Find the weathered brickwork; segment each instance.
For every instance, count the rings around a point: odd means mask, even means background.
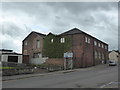
[[[87,67],[92,66],[103,63],[107,63],[106,62],[108,59],[108,44],[105,43],[86,33],[76,28],[72,29],[66,32],[59,35],[57,36],[61,38],[68,37],[70,37],[72,42],[72,44],[70,50],[67,51],[72,51],[73,53],[73,62],[74,68]],[[40,34],[33,32],[32,33],[28,35],[28,37],[23,40],[23,54],[29,55],[29,58],[32,58],[35,52],[36,53],[41,53],[42,55],[44,46],[44,43],[43,45],[44,39],[47,35]],[[40,42],[40,47],[38,48],[36,48],[37,45],[36,41],[39,40]],[[26,43],[27,41],[27,45],[25,45]],[[57,46],[58,48],[60,47],[58,46]]]

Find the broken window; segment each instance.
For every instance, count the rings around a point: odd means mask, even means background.
[[[33,58],[40,58],[41,57],[41,53],[34,53],[33,56]]]

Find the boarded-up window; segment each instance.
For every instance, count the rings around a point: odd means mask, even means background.
[[[101,53],[99,51],[99,59],[101,59]]]
[[[27,50],[24,50],[24,55],[27,55]]]
[[[97,52],[96,50],[94,54],[95,58],[96,59],[97,59],[97,55],[98,57]]]
[[[38,39],[36,43],[36,48],[40,48],[40,41]]]
[[[104,61],[104,54],[102,52],[102,58]]]
[[[25,41],[25,46],[27,46],[27,41]]]

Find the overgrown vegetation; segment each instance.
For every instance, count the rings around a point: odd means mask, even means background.
[[[50,33],[49,35],[44,38],[44,43],[43,47],[44,45],[43,51],[43,55],[50,58],[63,58],[63,53],[64,53],[70,50],[72,43],[71,45],[72,41],[70,37],[63,37],[65,38],[65,42],[63,43],[60,42],[61,36],[55,35],[54,35]],[[50,41],[53,39],[53,42]]]

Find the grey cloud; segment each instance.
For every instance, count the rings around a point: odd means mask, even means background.
[[[49,3],[37,3],[39,2],[31,3],[27,3],[23,2],[25,3],[3,3],[3,9],[5,12],[9,12],[11,14],[19,13],[23,13],[28,15],[28,17],[33,18],[34,16],[35,22],[32,24],[39,25],[43,25],[51,31],[56,34],[61,33],[71,28],[78,27],[80,30],[82,27],[85,32],[87,31],[98,38],[104,39],[101,41],[105,41],[109,43],[110,43],[110,49],[115,49],[117,45],[117,41],[114,40],[116,40],[117,30],[118,29],[116,23],[118,22],[112,21],[116,18],[114,17],[109,17],[105,14],[108,13],[110,11],[112,12],[117,11],[118,7],[117,8],[117,3],[112,2],[112,3],[107,2],[99,3],[98,2],[94,3],[90,2],[86,3],[82,2],[78,3],[69,3],[71,2],[63,3],[53,3],[55,2]],[[19,27],[14,24],[12,26],[9,22],[9,24],[7,24],[6,30],[3,32],[5,33],[15,37],[18,34],[14,35],[13,34],[14,31],[14,34],[18,32],[20,33],[20,30],[21,30],[26,33],[28,31],[23,30]],[[112,43],[111,39],[115,41],[115,44],[112,44]],[[101,13],[101,11],[103,11],[106,13]],[[7,30],[12,30],[11,32]],[[18,35],[20,38],[20,34]],[[14,30],[18,29],[17,30],[17,31]],[[23,37],[25,35],[24,33]],[[23,22],[24,24],[24,19]],[[112,36],[113,38],[110,37]]]
[[[22,34],[23,29],[19,27],[15,24],[11,22],[3,22],[2,25],[2,33],[3,35],[6,34],[12,37],[15,37],[16,38],[21,36]]]

